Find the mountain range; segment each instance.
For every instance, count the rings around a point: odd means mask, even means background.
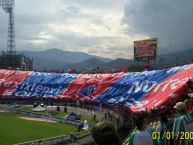
[[[81,52],[63,51],[63,50],[55,48],[52,48],[54,49],[50,49],[41,51],[25,51],[19,52],[31,58],[33,58],[33,63],[35,71],[36,70],[42,71],[43,70],[49,70],[54,69],[58,70],[63,70],[68,67],[71,68],[70,65],[78,64],[78,63],[86,61],[90,59],[96,59],[99,61],[107,63],[108,62],[113,61],[110,59],[96,56]]]
[[[132,59],[124,59],[120,58],[113,60],[114,59],[105,58],[88,54],[89,53],[78,52],[66,51],[60,50],[62,49],[52,48],[54,49],[50,49],[42,51],[23,51],[19,53],[21,53],[32,58],[33,58],[34,70],[42,71],[45,70],[68,70],[69,68],[73,68],[79,70],[81,70],[87,68],[95,68],[100,67],[100,69],[108,69],[113,68],[128,67],[132,65],[140,64],[144,63],[136,62]],[[173,65],[179,65],[187,63],[190,63],[192,58],[193,58],[193,49],[188,49],[190,50],[184,50],[184,51],[166,54],[159,55],[155,61],[148,62],[153,65],[155,66],[153,67],[165,67]]]

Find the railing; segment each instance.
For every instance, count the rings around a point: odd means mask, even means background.
[[[16,144],[13,145],[51,145],[62,144],[60,143],[64,144],[68,143],[67,142],[71,140],[70,135],[62,135],[64,136],[60,136],[49,138],[39,140],[35,140],[33,141],[27,142]]]

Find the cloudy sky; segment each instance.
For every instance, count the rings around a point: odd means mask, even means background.
[[[35,50],[33,51],[45,50],[51,48],[58,48],[69,51],[79,51],[109,58],[129,58],[133,57],[133,41],[148,38],[158,38],[159,53],[166,53],[183,50],[184,49],[193,49],[193,0],[182,1],[184,0],[16,0],[16,5],[14,9],[15,15],[16,41],[18,51],[19,50]],[[7,30],[8,15],[1,10],[0,11],[0,50],[5,50],[6,46]]]

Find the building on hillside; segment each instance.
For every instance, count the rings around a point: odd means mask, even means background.
[[[8,54],[4,54],[0,55],[0,69],[11,69],[26,70],[32,70],[33,68],[33,59],[30,58],[21,54],[10,55]]]
[[[90,73],[88,74],[100,73],[101,71],[102,70],[98,67],[94,68],[95,67],[91,68],[85,68],[87,67],[80,69],[81,73]]]

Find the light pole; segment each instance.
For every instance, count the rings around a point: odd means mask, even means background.
[[[0,0],[0,6],[5,12],[9,14],[9,18],[8,31],[7,46],[7,53],[8,55],[12,55],[16,54],[16,50],[15,37],[14,20],[14,16],[13,9],[15,5],[15,0]]]

